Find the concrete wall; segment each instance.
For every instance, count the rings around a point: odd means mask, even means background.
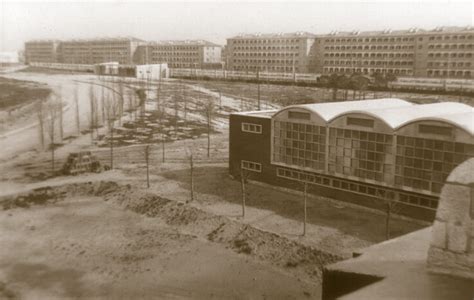
[[[428,256],[428,269],[433,272],[452,275],[474,279],[474,171],[474,157],[467,161],[455,169],[448,178],[446,183],[442,190],[439,204],[435,220],[433,225],[432,238]]]

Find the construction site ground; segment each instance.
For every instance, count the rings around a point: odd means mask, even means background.
[[[31,145],[6,145],[7,141],[15,141],[11,132],[4,132],[1,138],[7,149],[0,157],[0,245],[0,298],[55,299],[86,297],[122,299],[153,297],[183,299],[281,299],[320,298],[321,270],[324,265],[351,256],[352,252],[385,239],[385,214],[319,197],[309,197],[307,231],[303,237],[303,200],[300,194],[254,183],[248,183],[245,217],[242,217],[240,183],[229,177],[227,170],[228,146],[228,112],[240,110],[241,99],[227,95],[218,96],[218,92],[187,82],[167,81],[162,96],[170,101],[184,88],[190,104],[187,122],[195,122],[196,133],[172,140],[173,132],[165,138],[165,162],[162,162],[162,141],[152,142],[153,134],[114,149],[113,170],[95,174],[64,176],[52,172],[50,151],[38,149],[34,125],[14,128]],[[100,127],[92,141],[89,133],[74,134],[74,119],[66,116],[66,132],[73,137],[56,150],[55,165],[58,170],[70,152],[90,150],[105,164],[110,164],[110,149],[101,143],[100,136],[107,136],[107,126]],[[72,87],[79,86],[80,95],[86,95],[90,85],[80,82],[97,81],[90,75],[43,74],[30,72],[11,74],[16,79],[36,80],[50,85],[69,99]],[[220,108],[213,122],[210,155],[208,159],[205,120],[200,112],[201,103],[210,99]],[[391,235],[396,236],[421,228],[423,224],[394,217],[391,222]],[[176,114],[172,105],[166,107],[170,128],[184,117],[181,103]],[[194,201],[190,201],[190,168],[189,157],[192,152],[194,160]],[[146,183],[145,148],[149,144],[150,188]],[[122,120],[142,126],[131,111]],[[151,92],[146,111],[155,109],[154,96]],[[66,114],[72,113],[72,106],[66,106]],[[269,103],[270,108],[278,108],[277,104]],[[81,115],[87,116],[87,110],[81,111]],[[249,99],[247,105],[256,105]]]

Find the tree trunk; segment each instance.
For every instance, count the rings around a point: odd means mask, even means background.
[[[59,129],[60,141],[62,141],[64,137],[63,122],[63,104],[62,100],[60,100],[58,105],[59,115]]]
[[[243,169],[241,169],[241,183],[242,201],[242,215],[243,219],[245,217],[246,193],[246,188],[245,183],[246,185]]]
[[[211,131],[210,120],[210,116],[208,116],[208,124],[207,128],[208,126],[207,142],[207,156],[209,159],[210,155],[210,135]]]
[[[392,204],[390,200],[387,202],[386,215],[386,238],[387,240],[390,239],[390,220],[391,216]]]
[[[305,236],[306,232],[307,214],[307,182],[305,182],[304,185],[304,223],[303,232],[303,236]]]
[[[194,201],[194,175],[193,160],[193,156],[191,153],[190,160],[190,187],[191,197],[191,201]]]
[[[146,168],[146,172],[147,184],[147,188],[151,187],[150,186],[149,175],[149,146],[148,144],[145,148],[145,152]]]
[[[76,88],[75,95],[75,109],[76,127],[78,135],[80,135],[80,124],[79,107],[79,101],[77,91],[77,89]]]
[[[113,167],[113,137],[114,127],[113,120],[110,128],[111,132],[110,149],[110,168],[112,171]]]
[[[164,164],[165,160],[165,137],[163,133],[162,135],[162,161]]]

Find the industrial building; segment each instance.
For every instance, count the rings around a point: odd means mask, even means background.
[[[318,36],[314,48],[313,70],[317,73],[325,74],[338,73],[354,73],[371,74],[378,73],[382,74],[389,73],[399,76],[461,78],[474,78],[474,27],[440,27],[433,30],[423,30],[414,28],[407,30],[391,30],[364,32],[355,31],[351,32],[333,32],[327,35]]]
[[[307,73],[311,71],[309,68],[312,64],[310,63],[311,57],[310,53],[316,37],[313,33],[302,32],[294,33],[266,34],[243,34],[227,39],[226,52],[226,59],[225,63],[228,70],[239,71],[259,71],[276,72],[299,73]]]
[[[468,105],[450,102],[418,105],[399,99],[369,100],[293,105],[278,110],[236,113],[230,115],[229,166],[231,175],[239,177],[242,171],[251,179],[302,191],[305,181],[308,186],[308,192],[379,209],[385,209],[388,202],[393,203],[397,213],[425,220],[433,220],[441,188],[451,170],[466,159],[474,156],[474,109]]]
[[[215,68],[219,69],[222,68],[221,53],[222,49],[219,45],[203,40],[183,40],[181,41],[166,41],[152,42],[139,46],[135,58],[135,63],[145,64],[168,63],[169,67],[174,68],[189,68],[200,69]]]

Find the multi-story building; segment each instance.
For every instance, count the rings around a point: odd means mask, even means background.
[[[124,38],[113,38],[93,39],[75,40],[61,41],[58,51],[58,62],[72,64],[95,64],[109,62],[118,62],[121,64],[133,64],[133,60],[137,47],[145,41],[131,37],[126,37]]]
[[[39,62],[52,63],[57,62],[58,58],[58,47],[60,42],[56,40],[32,40],[34,41],[29,41],[25,43],[25,63],[35,62]]]
[[[230,114],[229,167],[231,175],[240,176],[244,171],[249,179],[294,189],[301,190],[306,182],[308,192],[358,204],[385,210],[390,200],[398,213],[432,221],[436,210],[441,189],[448,175],[457,165],[474,156],[474,108],[460,103],[441,103],[417,105],[398,99],[371,100],[293,105],[278,110]]]
[[[311,58],[310,54],[316,35],[304,32],[298,32],[296,33],[266,34],[243,34],[227,39],[226,54],[227,69],[237,71],[253,71],[305,73],[310,72]]]
[[[360,73],[364,74],[385,73],[390,73],[400,76],[431,77],[474,78],[474,29],[470,27],[462,28],[457,27],[441,28],[431,30],[421,30],[417,29],[403,30],[390,30],[367,32],[336,32],[318,37],[314,45],[314,56],[313,63],[315,72],[324,74],[337,73]]]
[[[182,41],[162,41],[149,43],[139,46],[135,58],[136,63],[146,64],[167,63],[170,68],[221,68],[221,53],[222,49],[219,45],[203,40],[184,40]]]

